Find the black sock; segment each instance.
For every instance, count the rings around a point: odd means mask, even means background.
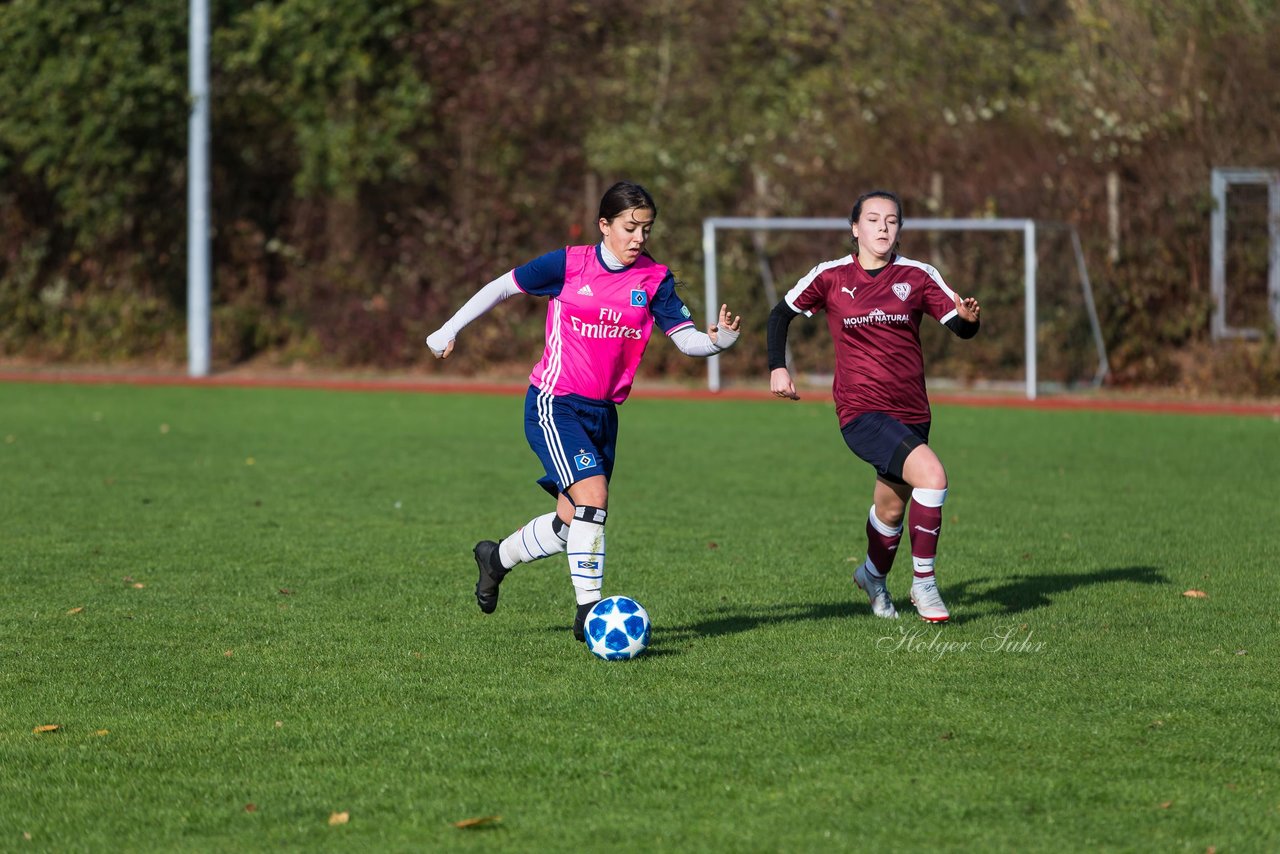
[[[572,629],[573,634],[576,639],[581,641],[585,639],[585,618],[597,602],[593,602],[578,605]]]

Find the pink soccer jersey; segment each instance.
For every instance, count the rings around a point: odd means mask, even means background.
[[[919,334],[921,318],[926,312],[943,324],[957,313],[956,295],[932,266],[898,256],[875,276],[868,275],[853,255],[814,266],[785,296],[788,306],[807,316],[824,309],[835,347],[833,394],[841,426],[866,412],[882,412],[907,423],[920,423],[931,420]]]
[[[692,323],[688,310],[674,292],[674,280],[667,268],[642,255],[632,266],[614,272],[603,265],[598,246],[569,246],[513,270],[517,285],[528,294],[551,296],[546,317],[546,345],[542,359],[531,372],[530,383],[551,395],[575,394],[590,399],[622,403],[628,395],[656,320],[666,335]]]

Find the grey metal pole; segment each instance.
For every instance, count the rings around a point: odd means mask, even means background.
[[[189,127],[188,196],[188,336],[189,376],[203,377],[208,375],[210,362],[210,278],[209,163],[210,118],[208,76],[208,40],[209,27],[208,0],[191,0],[189,30],[189,84],[191,103]]]
[[[1227,337],[1227,327],[1225,311],[1225,282],[1226,208],[1226,181],[1222,170],[1214,168],[1211,174],[1211,193],[1214,200],[1214,206],[1211,212],[1210,234],[1211,252],[1210,284],[1213,303],[1213,312],[1211,318],[1211,336],[1214,341]]]
[[[1037,368],[1036,285],[1037,266],[1036,249],[1036,227],[1034,221],[1027,220],[1024,230],[1025,322],[1026,397],[1029,401],[1037,398]]]
[[[1099,363],[1093,381],[1094,387],[1100,387],[1109,373],[1109,364],[1092,289],[1079,235],[1075,225],[1070,225],[1069,229],[1086,309],[1094,338]]]
[[[704,267],[704,279],[707,314],[710,322],[718,316],[718,292],[716,254],[716,225],[711,219],[704,220],[703,235]],[[707,357],[708,387],[711,392],[719,392],[721,387],[718,354]]]

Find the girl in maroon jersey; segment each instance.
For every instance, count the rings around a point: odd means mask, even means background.
[[[779,398],[799,400],[785,360],[787,330],[792,318],[825,310],[835,349],[833,395],[843,436],[851,451],[875,468],[877,475],[867,524],[868,556],[854,574],[854,582],[867,593],[874,614],[888,619],[898,616],[885,582],[902,536],[904,516],[909,526],[913,568],[911,600],[923,620],[943,623],[951,616],[937,588],[934,567],[948,481],[941,461],[927,444],[931,420],[919,333],[921,319],[927,313],[962,338],[972,338],[979,329],[980,307],[976,299],[959,297],[932,266],[897,255],[897,240],[902,221],[901,204],[895,193],[877,189],[858,198],[849,217],[855,253],[819,264],[799,280],[771,312],[767,326],[771,392]]]

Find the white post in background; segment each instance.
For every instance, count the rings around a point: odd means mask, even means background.
[[[1211,191],[1215,205],[1211,214],[1211,253],[1210,282],[1214,308],[1211,324],[1212,337],[1215,341],[1226,338],[1262,339],[1265,333],[1261,327],[1233,327],[1228,324],[1227,309],[1227,194],[1230,187],[1237,185],[1262,185],[1268,187],[1268,238],[1269,242],[1268,285],[1269,313],[1276,331],[1280,331],[1280,170],[1214,167],[1211,173]]]
[[[209,20],[207,0],[191,0],[189,30],[189,83],[191,103],[189,126],[188,199],[188,333],[189,375],[193,377],[207,377],[210,361],[210,279],[209,164],[210,114],[208,84],[208,42]]]
[[[1214,304],[1214,311],[1211,320],[1211,335],[1214,341],[1228,337],[1225,308],[1226,238],[1226,198],[1227,182],[1224,170],[1214,169],[1211,174],[1211,193],[1215,203],[1211,215],[1211,293]]]
[[[1280,334],[1280,174],[1272,172],[1269,184],[1268,205],[1269,266],[1268,279],[1268,290],[1274,331]]]
[[[1106,189],[1108,216],[1108,237],[1109,243],[1108,260],[1113,266],[1120,261],[1120,216],[1119,212],[1120,198],[1120,183],[1118,171],[1113,169],[1108,172],[1106,180]]]
[[[1026,399],[1035,400],[1037,393],[1037,339],[1036,316],[1036,278],[1037,270],[1036,247],[1036,227],[1034,221],[1026,220],[1024,227],[1024,269],[1025,291],[1025,323]]]
[[[704,280],[706,299],[706,311],[710,322],[718,316],[718,297],[715,223],[707,218],[704,222],[703,237],[704,265]],[[720,388],[720,370],[718,354],[707,357],[708,377],[708,387],[711,392],[718,392]]]

